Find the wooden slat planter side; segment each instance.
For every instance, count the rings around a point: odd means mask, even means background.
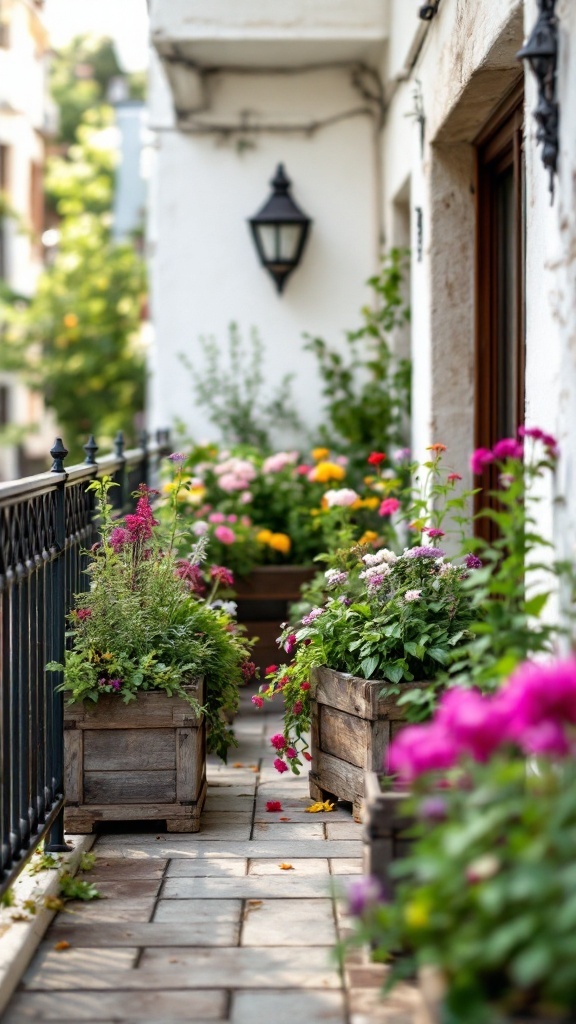
[[[387,684],[383,680],[369,681],[321,666],[313,672],[311,696],[311,751],[310,794],[313,799],[338,799],[353,803],[354,820],[361,820],[365,773],[381,771],[385,755],[391,741],[406,723],[405,708],[397,706],[397,695],[378,697],[379,693]],[[426,684],[412,683],[407,685],[413,688]]]
[[[247,636],[251,638],[258,637],[259,641],[253,650],[253,659],[261,670],[278,661],[279,651],[276,640],[280,633],[280,624],[288,619],[289,604],[300,599],[300,587],[314,576],[315,570],[299,566],[258,566],[245,579],[237,579],[235,584],[236,598],[238,605],[238,621],[247,628]]]
[[[364,805],[363,860],[364,874],[376,877],[381,883],[386,894],[391,895],[394,889],[395,881],[390,872],[390,868],[393,862],[411,853],[413,841],[406,833],[414,826],[414,818],[402,811],[406,795],[396,791],[383,791],[380,782],[381,777],[374,772],[367,772],[365,778]]]
[[[190,704],[182,698],[154,691],[141,693],[131,704],[124,704],[114,695],[103,695],[96,704],[81,703],[65,706],[64,726],[65,752],[65,826],[68,833],[91,833],[95,823],[110,820],[165,820],[167,832],[197,832],[200,826],[200,815],[206,796],[206,736],[204,715],[196,715]],[[204,682],[200,680],[185,688],[201,705],[204,700]]]

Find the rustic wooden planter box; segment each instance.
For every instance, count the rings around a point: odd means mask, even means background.
[[[278,663],[279,649],[276,641],[281,632],[280,624],[288,619],[289,604],[300,599],[300,587],[314,576],[316,569],[299,566],[258,566],[245,579],[236,579],[235,588],[238,607],[237,618],[247,629],[248,638],[258,637],[259,641],[254,648],[252,657],[257,666],[263,671],[268,665]]]
[[[65,828],[70,833],[91,833],[95,823],[104,821],[165,820],[167,832],[197,832],[200,826],[200,815],[206,796],[206,737],[204,715],[196,715],[190,704],[181,697],[151,691],[142,693],[127,706],[116,695],[104,695],[95,703],[77,703],[65,707],[64,721],[65,791]],[[201,705],[204,700],[204,684],[201,680],[185,688]]]
[[[381,786],[381,775],[368,771],[365,776],[364,802],[363,863],[364,874],[376,877],[382,884],[384,892],[391,895],[396,881],[390,873],[390,867],[393,862],[410,854],[414,840],[407,834],[416,821],[413,817],[403,812],[403,805],[407,795],[399,791],[383,790]]]
[[[405,707],[398,707],[396,695],[381,698],[377,695],[387,684],[383,680],[368,681],[321,666],[313,672],[311,695],[311,748],[310,795],[314,800],[337,799],[353,803],[354,820],[361,820],[365,772],[381,772],[386,751],[392,739],[406,723]],[[426,684],[410,683],[411,688]]]

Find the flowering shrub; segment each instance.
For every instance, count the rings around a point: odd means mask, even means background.
[[[469,627],[474,617],[470,593],[463,588],[471,570],[446,559],[443,550],[431,546],[413,547],[398,556],[388,549],[369,552],[365,546],[355,546],[344,557],[339,568],[327,569],[324,583],[330,595],[324,605],[313,608],[296,627],[287,626],[279,639],[280,647],[293,659],[287,667],[270,666],[267,681],[254,699],[258,706],[280,694],[285,702],[285,725],[282,745],[271,740],[279,755],[275,765],[280,772],[288,766],[297,774],[302,765],[301,755],[307,751],[306,734],[309,728],[311,671],[322,665],[368,679],[381,679],[388,682],[387,692],[401,692],[397,684],[433,678],[449,662],[455,648],[470,638]]]
[[[388,526],[377,513],[382,499],[396,483],[394,469],[389,469],[388,480],[378,468],[362,485],[362,493],[346,485],[347,459],[332,454],[327,448],[315,448],[306,459],[296,451],[277,452],[267,456],[246,446],[230,451],[220,451],[212,445],[193,449],[185,460],[185,487],[180,487],[179,468],[164,488],[168,495],[178,492],[180,505],[192,537],[206,536],[210,560],[228,564],[241,576],[247,575],[256,564],[310,564],[315,557],[335,544],[345,524],[351,528],[348,543],[370,530],[375,538],[387,538]],[[183,537],[179,547],[183,551],[187,543]]]
[[[428,963],[438,966],[446,979],[449,1020],[469,1024],[493,1024],[495,1003],[509,1016],[540,1013],[554,1021],[576,1005],[576,975],[573,968],[576,921],[576,772],[573,755],[576,732],[576,658],[544,664],[523,663],[497,695],[482,695],[476,691],[455,689],[443,698],[432,723],[405,730],[395,739],[390,752],[390,767],[410,789],[407,810],[418,817],[412,854],[396,866],[399,883],[392,902],[373,884],[353,894],[352,911],[359,917],[357,939],[372,942],[379,960],[403,950],[405,972]]]
[[[248,668],[249,646],[221,602],[214,602],[218,585],[228,586],[234,581],[229,569],[214,565],[207,575],[201,570],[202,543],[195,549],[190,559],[178,558],[175,549],[177,491],[173,497],[174,515],[166,530],[160,528],[149,499],[154,493],[141,484],[135,512],[115,521],[107,498],[112,482],[107,478],[94,481],[89,487],[96,492],[101,542],[95,546],[87,569],[90,579],[90,591],[76,596],[76,607],[70,617],[70,645],[64,666],[52,663],[47,668],[65,672],[62,687],[74,701],[97,700],[102,693],[115,694],[126,703],[135,699],[140,691],[159,690],[191,700],[184,688],[187,680],[204,675],[206,687],[206,715],[209,732],[208,747],[224,758],[233,736],[221,720],[220,709],[237,709],[238,688]]]

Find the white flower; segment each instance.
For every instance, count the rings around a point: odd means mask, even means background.
[[[404,598],[406,602],[412,602],[417,601],[421,598],[422,590],[410,590],[405,593]]]
[[[192,533],[196,536],[200,537],[205,535],[209,530],[209,526],[207,522],[202,520],[200,520],[193,524],[192,528]]]
[[[228,601],[218,600],[211,603],[210,607],[214,609],[220,609],[231,617],[235,617],[237,612],[237,603],[234,601]]]
[[[384,577],[390,574],[391,570],[390,567],[382,563],[368,568],[360,574],[359,578],[369,580],[375,577]]]
[[[346,582],[348,578],[348,573],[334,569],[330,569],[325,572],[326,581],[328,586],[337,586]]]
[[[388,549],[381,549],[374,554],[365,554],[362,559],[367,566],[375,566],[380,565],[383,563],[390,565],[396,562],[398,557],[393,552]]]
[[[324,497],[329,508],[335,507],[348,507],[352,505],[358,500],[359,496],[354,490],[346,488],[338,490],[331,490],[325,493]]]

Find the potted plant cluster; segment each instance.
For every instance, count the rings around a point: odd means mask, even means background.
[[[237,707],[239,685],[252,671],[249,646],[223,603],[215,600],[218,584],[231,585],[234,576],[221,565],[202,571],[202,542],[187,560],[177,557],[177,491],[172,498],[172,517],[162,530],[150,501],[154,493],[141,484],[135,512],[121,520],[113,520],[108,495],[112,482],[107,477],[89,485],[95,492],[101,540],[92,551],[87,570],[91,589],[78,596],[72,614],[65,665],[51,664],[48,669],[63,672],[62,688],[70,698],[65,710],[66,827],[71,832],[89,832],[96,821],[111,819],[165,819],[168,831],[197,831],[206,791],[206,746],[224,759],[234,737],[220,712]]]
[[[364,878],[351,894],[351,908],[358,918],[357,941],[370,941],[378,959],[392,962],[392,981],[419,969],[427,978],[433,969],[441,996],[431,1008],[432,1019],[443,1024],[490,1024],[573,1021],[576,1009],[576,870],[576,773],[573,754],[576,737],[576,658],[544,663],[524,662],[496,694],[486,696],[473,689],[454,688],[443,696],[431,722],[409,727],[393,741],[388,765],[405,790],[405,811],[414,817],[412,853],[393,867],[397,881],[394,894],[384,892],[376,879]]]

